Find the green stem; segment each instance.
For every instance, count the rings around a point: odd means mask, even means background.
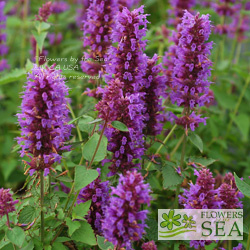
[[[228,250],[232,250],[232,240],[229,240],[228,243]]]
[[[6,216],[7,218],[7,225],[9,229],[11,229],[10,224],[9,216],[7,212]]]
[[[182,146],[182,150],[180,164],[181,172],[183,169],[183,168],[185,156],[186,151],[187,137],[185,133],[185,130],[184,133],[184,137]],[[176,194],[174,206],[177,210],[178,208],[178,197],[180,193],[180,185],[178,185],[176,190]]]
[[[250,82],[250,75],[249,75],[246,80],[245,84],[243,88],[240,96],[236,105],[229,123],[226,131],[226,136],[225,136],[226,138],[228,134],[231,130],[232,125],[233,121],[234,118],[238,111],[244,96],[245,96],[245,94]]]
[[[40,203],[41,209],[41,231],[40,231],[42,246],[44,243],[44,213],[43,209],[44,203],[44,174],[42,170],[40,172],[40,183],[41,199]]]
[[[246,250],[250,250],[250,227],[249,225],[249,230],[248,237]]]
[[[39,65],[39,58],[40,54],[38,44],[36,41],[36,63],[38,67]],[[41,23],[39,23],[38,34],[39,35],[40,35]]]
[[[240,57],[241,51],[242,43],[238,43],[236,51],[235,62],[236,66],[238,64]]]
[[[175,124],[172,128],[171,130],[166,137],[163,142],[159,147],[155,153],[156,155],[160,153],[161,149],[164,147],[166,143],[169,139],[173,133],[175,129],[176,129],[178,125]],[[150,170],[149,169],[152,164],[151,160],[147,165],[146,170]]]

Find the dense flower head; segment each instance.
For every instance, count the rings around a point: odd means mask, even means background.
[[[144,100],[146,108],[145,113],[145,122],[144,135],[150,135],[154,136],[161,133],[162,127],[162,122],[164,118],[160,113],[163,109],[160,97],[162,96],[165,91],[165,85],[166,79],[164,76],[160,76],[159,73],[162,72],[162,64],[157,65],[157,61],[158,57],[156,53],[152,58],[148,58],[147,63],[147,69],[144,78],[146,80],[142,92],[145,92]]]
[[[47,3],[43,4],[41,8],[39,8],[39,13],[36,17],[36,21],[37,20],[41,22],[47,22],[47,21],[49,17],[52,13],[52,2],[50,1],[49,2],[45,2]]]
[[[106,59],[107,48],[111,45],[111,41],[110,36],[113,24],[113,20],[114,16],[118,10],[117,4],[116,0],[93,0],[90,4],[87,11],[87,17],[84,21],[84,28],[83,26],[84,34],[84,41],[83,46],[89,48],[89,52],[84,52],[84,59],[81,64],[81,67],[84,72],[90,75],[102,75],[103,70],[103,65]]]
[[[153,240],[151,241],[145,243],[144,242],[142,246],[142,250],[157,250],[157,247],[154,241]]]
[[[115,26],[111,35],[113,43],[118,42],[118,48],[112,47],[108,51],[109,56],[106,65],[106,69],[107,73],[106,78],[108,85],[103,91],[103,100],[97,105],[97,109],[100,113],[100,117],[104,119],[108,124],[105,134],[109,141],[108,150],[114,153],[111,162],[109,175],[114,175],[118,170],[125,174],[127,170],[141,166],[133,162],[133,159],[140,159],[144,152],[144,145],[143,132],[145,116],[144,115],[146,111],[143,88],[148,80],[144,78],[146,73],[147,65],[147,57],[143,52],[147,43],[141,39],[146,35],[147,15],[143,14],[143,6],[130,12],[126,7],[122,12],[116,15],[115,22]],[[111,127],[109,123],[114,120],[122,122],[127,126],[129,132],[120,131]]]
[[[6,27],[6,15],[5,17],[4,12],[5,2],[1,1],[0,4],[0,55],[1,57],[7,54],[8,52],[8,46],[6,45],[6,41],[7,35],[4,31]],[[6,59],[0,59],[0,72],[4,70],[9,68],[9,66]]]
[[[212,175],[212,173],[207,169],[205,168],[199,171],[195,170],[195,175],[199,176],[198,177],[195,184],[190,183],[190,189],[188,190],[185,189],[183,194],[179,196],[179,202],[183,205],[185,209],[213,209],[220,208],[221,204],[221,203],[217,196],[219,191],[214,189],[215,180]]]
[[[140,240],[142,238],[142,234],[145,233],[144,228],[146,227],[145,220],[146,220],[148,211],[144,210],[140,211],[141,205],[146,203],[149,207],[151,198],[149,194],[151,191],[149,185],[144,183],[142,175],[135,170],[131,172],[128,171],[124,176],[120,174],[119,183],[117,187],[112,187],[110,202],[108,206],[106,207],[105,216],[102,226],[104,233],[104,237],[115,245],[117,246],[117,250],[124,246],[128,250],[132,249],[132,242]]]
[[[97,171],[99,172],[99,177],[80,191],[78,198],[77,203],[84,203],[89,200],[92,200],[88,214],[86,218],[88,222],[92,227],[95,233],[101,235],[102,233],[101,222],[104,217],[104,211],[105,207],[108,203],[109,199],[109,181],[102,182],[100,176],[101,171],[98,167]]]
[[[220,16],[226,16],[230,17],[236,14],[240,10],[242,6],[239,0],[224,0],[217,3],[213,3],[212,6],[215,10]]]
[[[12,195],[10,192],[10,189],[6,189],[2,188],[0,190],[0,218],[5,215],[7,215],[7,214],[15,211],[15,204],[17,204],[18,203],[17,199],[16,201],[13,200]]]
[[[57,1],[59,2],[53,2],[51,6],[51,12],[54,14],[59,14],[64,12],[68,10],[70,6],[66,3],[68,2],[61,1]]]
[[[105,135],[109,138],[108,150],[113,152],[113,157],[109,168],[111,171],[109,175],[115,174],[118,170],[125,174],[128,169],[134,168],[139,166],[133,163],[132,160],[140,157],[144,152],[142,148],[137,146],[142,144],[142,138],[137,136],[139,131],[136,131],[132,128],[143,126],[143,123],[139,124],[134,123],[137,121],[142,122],[142,119],[136,119],[136,116],[137,115],[129,112],[133,112],[133,106],[135,110],[142,109],[145,107],[142,105],[137,105],[136,100],[140,97],[139,94],[135,100],[129,98],[129,96],[124,96],[123,90],[124,86],[124,83],[119,81],[119,79],[112,79],[109,83],[102,91],[102,98],[96,106],[96,108],[99,112],[99,117],[106,121],[112,122],[113,121],[118,120],[126,124],[130,131],[126,132],[120,131],[116,129],[109,125],[105,131]],[[134,117],[135,119],[131,119]]]
[[[35,65],[34,66],[31,73],[28,73],[28,81],[24,87],[25,89],[22,96],[21,113],[17,114],[19,123],[21,127],[21,137],[18,138],[18,142],[21,147],[21,156],[27,155],[31,160],[30,162],[26,162],[30,167],[30,174],[37,170],[46,170],[46,174],[54,162],[60,162],[61,158],[60,153],[65,150],[69,150],[70,147],[64,145],[65,141],[69,139],[71,132],[72,125],[68,125],[69,118],[68,115],[69,111],[67,105],[68,100],[66,97],[68,94],[68,90],[62,77],[59,70],[56,70],[54,65],[50,67],[42,68]]]
[[[209,19],[209,15],[204,15],[200,16],[199,13],[194,16],[187,11],[185,11],[182,22],[178,27],[179,33],[179,42],[176,51],[176,57],[174,62],[175,66],[173,72],[172,88],[175,90],[169,94],[173,103],[177,103],[178,106],[183,106],[190,111],[194,110],[198,106],[203,106],[210,102],[211,96],[209,93],[210,80],[206,79],[210,76],[212,63],[208,58],[208,56],[212,47],[212,42],[206,42],[208,39],[211,32],[211,27]],[[204,122],[205,121],[198,116],[196,123]],[[185,120],[189,120],[189,114],[184,114],[187,116]],[[184,127],[188,127],[190,124],[184,124]],[[193,115],[192,119],[195,119],[195,115]],[[195,125],[195,122],[191,123]]]

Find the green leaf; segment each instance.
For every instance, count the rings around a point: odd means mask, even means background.
[[[84,203],[81,203],[77,205],[73,208],[72,219],[80,219],[80,220],[84,219],[84,218],[87,214],[89,210],[92,200],[90,200]]]
[[[182,178],[171,165],[166,162],[165,161],[165,165],[164,165],[162,170],[163,178],[163,188],[166,189],[167,189],[171,187],[176,186],[181,184],[183,180],[183,176]]]
[[[81,225],[79,229],[78,229],[72,234],[71,239],[80,242],[85,243],[89,245],[97,245],[95,235],[92,228],[91,227],[88,223],[84,221],[80,221],[80,225]]]
[[[151,218],[148,218],[146,221],[146,223],[148,227],[145,228],[146,233],[145,237],[150,241],[152,240],[157,241],[158,239],[158,225],[157,221]]]
[[[102,249],[100,250],[112,250],[114,249],[114,245],[110,242],[105,242],[105,238],[98,235],[97,236],[97,242],[98,246]]]
[[[103,119],[99,118],[94,120],[90,122],[89,123],[89,124],[93,124],[101,122],[102,120]]]
[[[235,181],[238,188],[242,193],[244,195],[248,197],[249,199],[250,197],[250,185],[243,181],[238,177],[236,173],[234,173]]]
[[[18,219],[19,223],[24,224],[28,224],[32,222],[33,222],[34,219],[38,216],[39,216],[39,212],[38,212],[37,208],[36,208],[32,206],[26,206],[20,211]]]
[[[65,247],[62,243],[58,242],[55,242],[52,247],[52,250],[66,250],[70,248]]]
[[[92,136],[91,136],[87,143],[84,145],[83,150],[83,155],[86,160],[91,161],[97,146],[100,138],[100,135],[96,133]],[[107,154],[107,142],[108,142],[107,138],[103,135],[97,152],[94,158],[94,162],[102,161],[106,156]]]
[[[94,127],[94,125],[88,123],[94,120],[95,119],[89,116],[83,115],[81,119],[79,121],[78,126],[80,130],[84,132],[91,133]]]
[[[57,242],[64,242],[71,241],[71,239],[67,237],[59,237],[54,241]]]
[[[129,131],[126,125],[123,123],[119,121],[113,121],[111,124],[112,126],[120,131],[127,132]]]
[[[50,210],[51,208],[53,212],[54,211],[56,207],[59,202],[59,196],[56,194],[51,193],[51,194],[46,195],[44,198],[44,203]]]
[[[7,181],[12,172],[16,169],[17,165],[17,164],[16,160],[12,159],[8,159],[10,160],[2,160],[1,164],[3,165],[1,166],[8,166],[8,168],[5,168],[3,172],[2,170],[3,177],[4,175],[4,180]]]
[[[25,238],[25,234],[23,230],[19,227],[15,227],[12,229],[8,230],[6,234],[8,239],[14,244],[21,248],[24,242]]]
[[[21,249],[22,250],[33,250],[34,249],[34,245],[33,241],[30,241],[26,246]]]
[[[69,236],[73,236],[72,235],[76,230],[80,228],[81,225],[79,221],[72,221],[70,218],[66,218],[66,225],[68,226],[69,232]]]
[[[96,170],[90,169],[86,169],[86,167],[82,166],[76,166],[75,173],[75,191],[79,191],[81,189],[85,187],[93,181],[99,176],[99,174]]]
[[[203,151],[203,142],[201,138],[197,134],[193,132],[189,132],[189,133],[188,137],[191,142],[199,149],[202,154]]]
[[[4,76],[0,78],[0,85],[8,84],[9,83],[24,79],[26,78],[26,71],[23,69],[15,69],[13,70],[9,73],[4,75]]]
[[[208,166],[212,164],[217,161],[217,160],[210,158],[194,157],[192,156],[188,158],[188,162],[186,163],[195,162],[193,163],[198,163],[202,165],[207,167]]]
[[[47,32],[43,32],[45,31],[41,32],[39,35],[37,32],[32,32],[35,39],[37,43],[39,50],[42,51],[45,39],[47,35]]]
[[[235,122],[239,129],[243,137],[243,141],[245,141],[245,143],[248,139],[250,124],[250,120],[249,115],[242,113],[237,116],[235,117],[232,116],[233,121]]]

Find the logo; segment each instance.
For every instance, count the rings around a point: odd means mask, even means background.
[[[158,240],[227,240],[243,240],[243,209],[158,209]]]

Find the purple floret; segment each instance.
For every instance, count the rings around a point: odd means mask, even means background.
[[[21,157],[27,155],[31,160],[30,162],[26,162],[29,166],[30,173],[41,170],[46,170],[46,174],[50,168],[51,170],[53,162],[60,162],[61,158],[61,152],[70,150],[70,146],[65,146],[64,143],[70,138],[72,125],[68,125],[69,117],[69,110],[67,106],[68,98],[65,97],[68,95],[68,87],[66,86],[60,71],[55,69],[55,65],[45,68],[37,67],[35,64],[31,73],[28,73],[28,81],[24,87],[25,89],[22,95],[21,113],[17,114],[19,123],[21,128],[21,137],[17,138],[18,142],[21,147]]]
[[[16,206],[14,205],[18,203],[17,199],[16,201],[13,201],[12,194],[10,193],[10,189],[6,189],[2,188],[0,190],[0,218],[4,216],[5,215],[7,215],[12,212],[16,211],[15,207]]]
[[[140,240],[145,232],[145,228],[146,226],[145,221],[147,217],[148,210],[140,210],[143,203],[144,204],[150,205],[151,198],[149,194],[151,192],[149,184],[144,184],[143,177],[136,170],[131,172],[128,171],[125,176],[120,175],[119,183],[116,188],[112,187],[110,202],[106,208],[105,214],[105,218],[103,222],[102,226],[104,233],[104,237],[118,247],[117,249],[124,247],[128,250],[132,249],[132,242]]]
[[[142,249],[143,250],[157,250],[157,247],[154,241],[152,239],[152,241],[144,243],[143,242]]]

